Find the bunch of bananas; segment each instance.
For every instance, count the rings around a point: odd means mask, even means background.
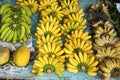
[[[39,9],[41,13],[41,20],[39,20],[38,26],[37,26],[35,34],[37,38],[36,46],[38,50],[39,54],[38,52],[37,59],[34,61],[32,73],[36,73],[35,74],[40,76],[44,74],[45,73],[50,73],[54,72],[60,77],[62,77],[62,74],[61,74],[64,70],[64,64],[65,60],[64,51],[62,47],[63,46],[61,38],[62,35],[61,30],[61,26],[60,21],[62,20],[63,14],[61,10],[61,7],[57,4],[57,0],[43,0],[45,1],[40,1]]]
[[[38,9],[39,5],[37,1],[35,0],[17,0],[16,3],[16,4],[29,7],[29,8],[33,14],[34,13],[38,11]]]
[[[39,57],[38,56],[37,60],[34,61],[34,63],[32,73],[34,73],[39,76],[41,76],[45,73],[49,73],[49,74],[53,72],[54,72],[60,77],[62,77],[62,74],[61,74],[64,70],[64,64],[61,62],[58,61],[60,60],[56,59],[58,58],[45,56],[41,57],[43,56]]]
[[[17,42],[23,43],[27,41],[27,40],[30,36],[31,32],[30,29],[31,31],[31,19],[30,21],[31,12],[28,7],[24,6],[13,5],[9,4],[3,4],[0,9],[0,13],[2,17],[0,31],[0,39],[3,41],[8,42],[12,42],[14,44]]]
[[[101,64],[99,67],[100,67],[100,69],[99,73],[102,73],[104,75],[103,79],[105,80],[109,80],[111,76],[114,77],[119,77],[120,69],[120,59],[105,59]]]
[[[74,54],[74,56],[70,58],[69,57],[69,62],[66,64],[67,68],[68,71],[74,73],[78,73],[76,72],[81,71],[88,72],[86,73],[90,76],[96,76],[97,74],[97,70],[100,68],[96,67],[98,63],[98,61],[94,59],[96,58],[93,56],[90,57],[86,54],[88,53],[83,53],[79,52],[77,56],[77,54]]]
[[[103,75],[104,79],[105,80],[109,80],[110,76],[115,75],[116,75],[116,71],[118,75],[120,72],[120,66],[119,68],[120,62],[120,56],[119,58],[120,52],[119,54],[120,48],[120,43],[119,38],[118,38],[115,30],[113,26],[109,21],[110,20],[110,16],[108,15],[110,15],[108,11],[107,6],[106,7],[103,3],[101,4],[95,4],[91,5],[89,9],[88,8],[89,14],[89,18],[91,25],[92,29],[93,27],[94,42],[93,47],[96,51],[97,52],[96,57],[99,62],[98,68],[99,66],[99,72]],[[91,15],[95,14],[94,15],[94,16]]]
[[[68,63],[66,65],[67,70],[70,72],[77,73],[79,71],[84,71],[88,73],[88,75],[92,76],[96,76],[97,74],[97,72],[98,68],[96,67],[98,63],[98,61],[96,61],[94,56],[93,53],[92,46],[92,42],[90,41],[91,35],[90,37],[89,33],[84,31],[85,30],[87,26],[86,25],[86,19],[83,18],[84,16],[83,8],[79,7],[78,2],[77,0],[76,1],[70,0],[62,0],[64,1],[60,1],[60,3],[63,9],[64,18],[63,23],[61,27],[62,31],[60,32],[65,36],[65,40],[64,47],[65,56],[68,60]]]

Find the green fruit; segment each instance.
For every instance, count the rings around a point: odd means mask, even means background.
[[[10,57],[10,52],[8,48],[4,47],[0,47],[0,65],[2,65],[8,62]]]

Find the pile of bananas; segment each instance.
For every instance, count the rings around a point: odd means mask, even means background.
[[[34,13],[38,11],[39,5],[37,0],[17,0],[16,3],[17,4],[21,6],[22,4],[22,6],[26,6],[30,8],[28,9],[30,9],[32,13]]]
[[[64,66],[66,63],[66,67],[69,72],[77,73],[79,71],[84,71],[88,73],[88,75],[92,76],[96,76],[97,74],[98,67],[95,67],[98,65],[98,61],[95,58],[93,54],[92,46],[92,42],[90,40],[91,37],[88,32],[85,32],[86,27],[86,19],[83,18],[84,15],[83,10],[83,9],[79,7],[78,2],[78,0],[46,0],[42,1],[38,1],[40,5],[39,6],[40,13],[41,15],[41,19],[36,29],[36,33],[35,34],[37,38],[36,46],[39,52],[38,56],[37,54],[37,59],[34,61],[32,73],[34,73],[37,75],[42,75],[45,73],[49,73],[54,72],[60,77],[62,77],[61,73],[63,72],[65,68]]]
[[[41,20],[39,20],[38,26],[37,26],[35,34],[37,38],[36,46],[38,50],[39,54],[38,52],[37,58],[34,62],[32,72],[33,73],[39,76],[43,75],[45,73],[50,73],[54,72],[60,77],[62,77],[62,73],[64,70],[64,64],[65,60],[64,51],[62,47],[63,46],[61,38],[62,35],[61,30],[61,26],[60,21],[62,20],[63,14],[62,8],[59,6],[57,0],[43,0],[45,1],[40,1],[39,10],[41,10],[40,12],[41,16]]]
[[[2,17],[0,31],[0,39],[3,41],[8,42],[12,42],[14,44],[18,42],[22,43],[26,42],[29,37],[30,37],[31,31],[31,19],[30,21],[31,12],[29,8],[25,6],[21,6],[8,4],[3,4],[0,9],[0,14]]]
[[[98,64],[99,70],[99,74],[100,72],[103,76],[104,80],[110,80],[108,79],[112,76],[117,77],[116,75],[120,73],[120,56],[119,58],[120,52],[119,54],[120,48],[120,43],[119,39],[120,40],[117,36],[116,32],[113,26],[109,21],[110,19],[110,15],[106,6],[104,6],[106,5],[102,3],[100,4],[94,4],[90,6],[88,10],[89,16],[89,20],[91,24],[91,26],[93,30],[94,42],[93,47],[96,52],[97,52],[96,57],[96,58],[99,62],[99,66]]]
[[[68,63],[66,65],[67,70],[70,72],[77,73],[78,71],[82,71],[87,72],[88,75],[91,76],[96,76],[97,74],[97,72],[98,68],[96,67],[98,63],[98,62],[95,58],[93,54],[92,46],[92,42],[90,40],[91,37],[88,32],[85,32],[85,30],[87,26],[86,25],[86,19],[83,18],[84,16],[83,8],[79,7],[78,2],[77,0],[76,1],[72,0],[64,0],[59,2],[61,3],[63,10],[64,18],[63,25],[61,27],[62,31],[61,32],[65,37],[64,50],[65,54],[64,54],[67,59],[68,59]]]

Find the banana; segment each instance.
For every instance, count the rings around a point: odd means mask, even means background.
[[[76,68],[67,68],[68,71],[73,73],[77,73],[78,71],[78,69]]]
[[[4,30],[5,29],[10,26],[10,23],[6,23],[2,25],[0,29],[0,33],[2,33]]]
[[[60,50],[60,51],[56,53],[56,56],[61,56],[64,52],[64,50]]]
[[[5,12],[3,11],[12,6],[12,5],[8,3],[3,5],[2,5],[0,9],[0,14],[3,14]]]
[[[13,36],[12,43],[15,44],[16,43],[18,38],[17,37],[17,32],[18,31],[14,30],[14,35]]]
[[[97,66],[98,65],[98,61],[95,61],[89,65],[92,67]]]
[[[83,53],[83,62],[86,62],[88,57],[87,54],[88,53]]]
[[[96,76],[97,74],[97,72],[93,72],[89,71],[86,73],[90,76]]]
[[[88,65],[91,65],[95,59],[94,55],[93,57],[92,55],[89,59]]]
[[[5,9],[3,13],[1,14],[3,15],[12,14],[13,13],[11,8],[10,7],[6,9]]]
[[[21,6],[22,13],[25,15],[26,15],[30,17],[32,14],[32,13],[28,7],[26,6]]]
[[[79,64],[80,62],[80,60],[77,54],[75,53],[74,52],[74,57]]]
[[[31,20],[30,17],[26,16],[26,15],[21,15],[20,17],[22,17],[20,18],[22,20],[27,23],[26,23],[31,24]],[[22,18],[22,19],[21,18]]]
[[[110,70],[106,68],[102,65],[99,66],[100,68],[101,69],[105,72],[110,73]]]
[[[25,35],[23,39],[24,42],[28,41],[27,40],[27,36]]]
[[[43,56],[43,61],[44,59],[45,64],[48,64],[48,58],[45,56]]]
[[[8,28],[5,28],[2,32],[0,36],[0,39],[3,39],[6,34],[10,29],[10,27],[6,27]]]
[[[69,63],[73,65],[74,66],[78,66],[78,62],[74,59],[73,58],[69,58]]]
[[[21,24],[21,27],[22,25],[25,29],[25,34],[27,35],[31,34],[31,26],[24,22],[19,23]]]
[[[5,41],[6,41],[10,34],[11,34],[12,30],[11,28],[6,34],[2,40]]]
[[[20,40],[21,39],[23,39],[25,35],[25,27],[24,26],[20,26],[21,30]]]
[[[2,19],[1,22],[3,22],[8,18],[12,16],[11,14],[5,14],[7,15],[2,15]]]
[[[82,53],[80,52],[78,53],[80,61],[81,62],[83,62],[84,59]]]
[[[60,61],[58,59],[54,59],[52,63],[52,65],[54,65]]]
[[[45,64],[45,63],[42,57],[38,57],[38,59],[44,66]]]
[[[67,68],[76,68],[76,67],[69,63],[66,64]]]
[[[10,42],[12,39],[14,35],[14,31],[12,29],[12,31],[8,36],[6,40],[8,42]]]
[[[8,23],[10,24],[13,20],[13,19],[9,17],[8,19],[7,17],[7,19],[3,21],[2,19],[1,23],[3,24]]]

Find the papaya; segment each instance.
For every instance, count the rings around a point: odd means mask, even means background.
[[[27,66],[28,62],[29,64],[30,56],[30,49],[26,46],[23,45],[23,46],[18,47],[14,53],[13,54],[13,62],[16,66],[23,67]]]
[[[9,48],[5,47],[0,47],[0,65],[3,65],[9,61],[10,57],[10,52]]]

